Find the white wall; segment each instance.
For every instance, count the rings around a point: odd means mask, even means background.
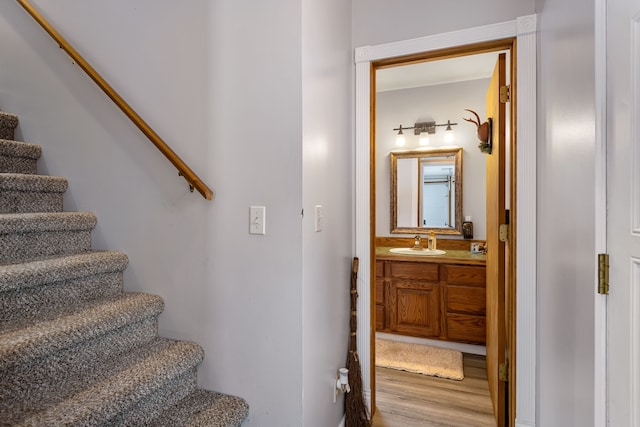
[[[516,17],[530,14],[534,12],[534,0],[487,0],[483,1],[473,0],[442,1],[436,0],[352,0],[353,10],[353,46],[357,47],[398,41],[456,30],[512,20]]]
[[[331,403],[330,384],[346,357],[349,254],[351,250],[350,179],[350,75],[349,6],[305,1],[305,23],[318,11],[323,25],[302,32],[302,0],[283,0],[267,2],[190,0],[187,5],[170,0],[115,0],[108,2],[69,0],[35,0],[35,4],[216,193],[212,203],[189,191],[174,169],[15,2],[0,2],[0,51],[4,60],[0,72],[0,108],[20,115],[19,135],[45,147],[40,172],[67,176],[71,182],[65,200],[67,210],[91,210],[99,215],[94,237],[95,247],[124,250],[131,259],[125,278],[127,290],[157,293],[167,301],[159,322],[162,335],[198,341],[207,352],[199,376],[201,386],[245,397],[251,406],[248,426],[299,426],[313,415],[316,425],[337,425],[342,414],[342,405]],[[248,235],[248,206],[266,205],[266,236]],[[310,216],[301,217],[314,203],[326,206],[326,232],[316,235],[309,233]],[[326,137],[326,156],[313,155],[314,141]],[[329,22],[336,37],[321,41],[320,36]],[[323,83],[319,110],[314,110],[317,85]],[[316,49],[304,58],[304,74],[302,44]],[[320,110],[331,103],[333,111]]]
[[[595,142],[594,81],[594,5],[578,0],[547,0],[536,2],[539,13],[538,112],[538,317],[539,422],[540,426],[593,426],[593,308],[594,234],[594,164]]]
[[[390,229],[390,151],[411,150],[418,148],[418,137],[411,131],[405,132],[407,145],[401,149],[395,146],[396,132],[392,130],[400,125],[411,126],[417,121],[434,120],[438,123],[445,123],[449,120],[459,125],[452,127],[456,139],[452,144],[463,148],[463,216],[471,216],[474,224],[474,239],[485,239],[486,234],[485,207],[485,155],[478,148],[476,126],[462,119],[474,116],[463,109],[467,108],[476,111],[482,119],[486,116],[485,98],[489,79],[478,79],[469,81],[436,85],[417,88],[380,92],[376,96],[376,236],[407,236],[400,234],[391,234]],[[445,145],[443,127],[438,127],[435,134],[430,135],[430,146],[437,147]],[[443,236],[443,238],[456,238],[453,236]]]
[[[352,256],[352,174],[351,99],[352,95],[351,70],[353,59],[350,40],[351,10],[350,3],[342,0],[303,0],[302,5],[302,23],[303,143],[303,205],[304,209],[303,230],[303,421],[305,427],[338,426],[344,413],[344,396],[333,404],[333,392],[338,368],[345,366],[349,333],[348,327],[350,295],[349,291]],[[314,232],[314,208],[317,204],[323,208],[322,231]]]

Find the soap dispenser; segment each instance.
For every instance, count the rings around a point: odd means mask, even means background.
[[[473,239],[473,223],[471,220],[471,216],[465,216],[465,220],[462,224],[462,230],[463,238],[466,239]]]
[[[428,242],[428,249],[431,250],[436,250],[437,246],[436,238],[434,230],[429,233]]]

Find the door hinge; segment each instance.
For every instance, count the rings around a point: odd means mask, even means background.
[[[509,239],[509,224],[500,224],[499,227],[499,240],[502,242],[507,242]]]
[[[598,254],[598,294],[609,295],[609,254]]]
[[[509,381],[509,378],[508,363],[506,362],[504,363],[499,364],[499,373],[498,371],[500,381],[507,382]]]
[[[510,86],[506,85],[500,87],[499,94],[499,99],[501,103],[505,103],[510,102]]]

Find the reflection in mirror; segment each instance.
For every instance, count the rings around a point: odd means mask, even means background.
[[[434,231],[439,234],[461,234],[462,218],[462,148],[448,148],[423,151],[390,152],[391,166],[391,225],[391,233],[424,233],[428,231]]]

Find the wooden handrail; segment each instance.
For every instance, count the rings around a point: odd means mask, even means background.
[[[186,179],[192,192],[195,188],[205,199],[210,200],[213,198],[213,192],[156,133],[92,67],[55,29],[47,20],[38,13],[28,0],[16,0],[43,28],[58,44],[89,76],[122,111],[135,124],[178,170],[178,174]]]

